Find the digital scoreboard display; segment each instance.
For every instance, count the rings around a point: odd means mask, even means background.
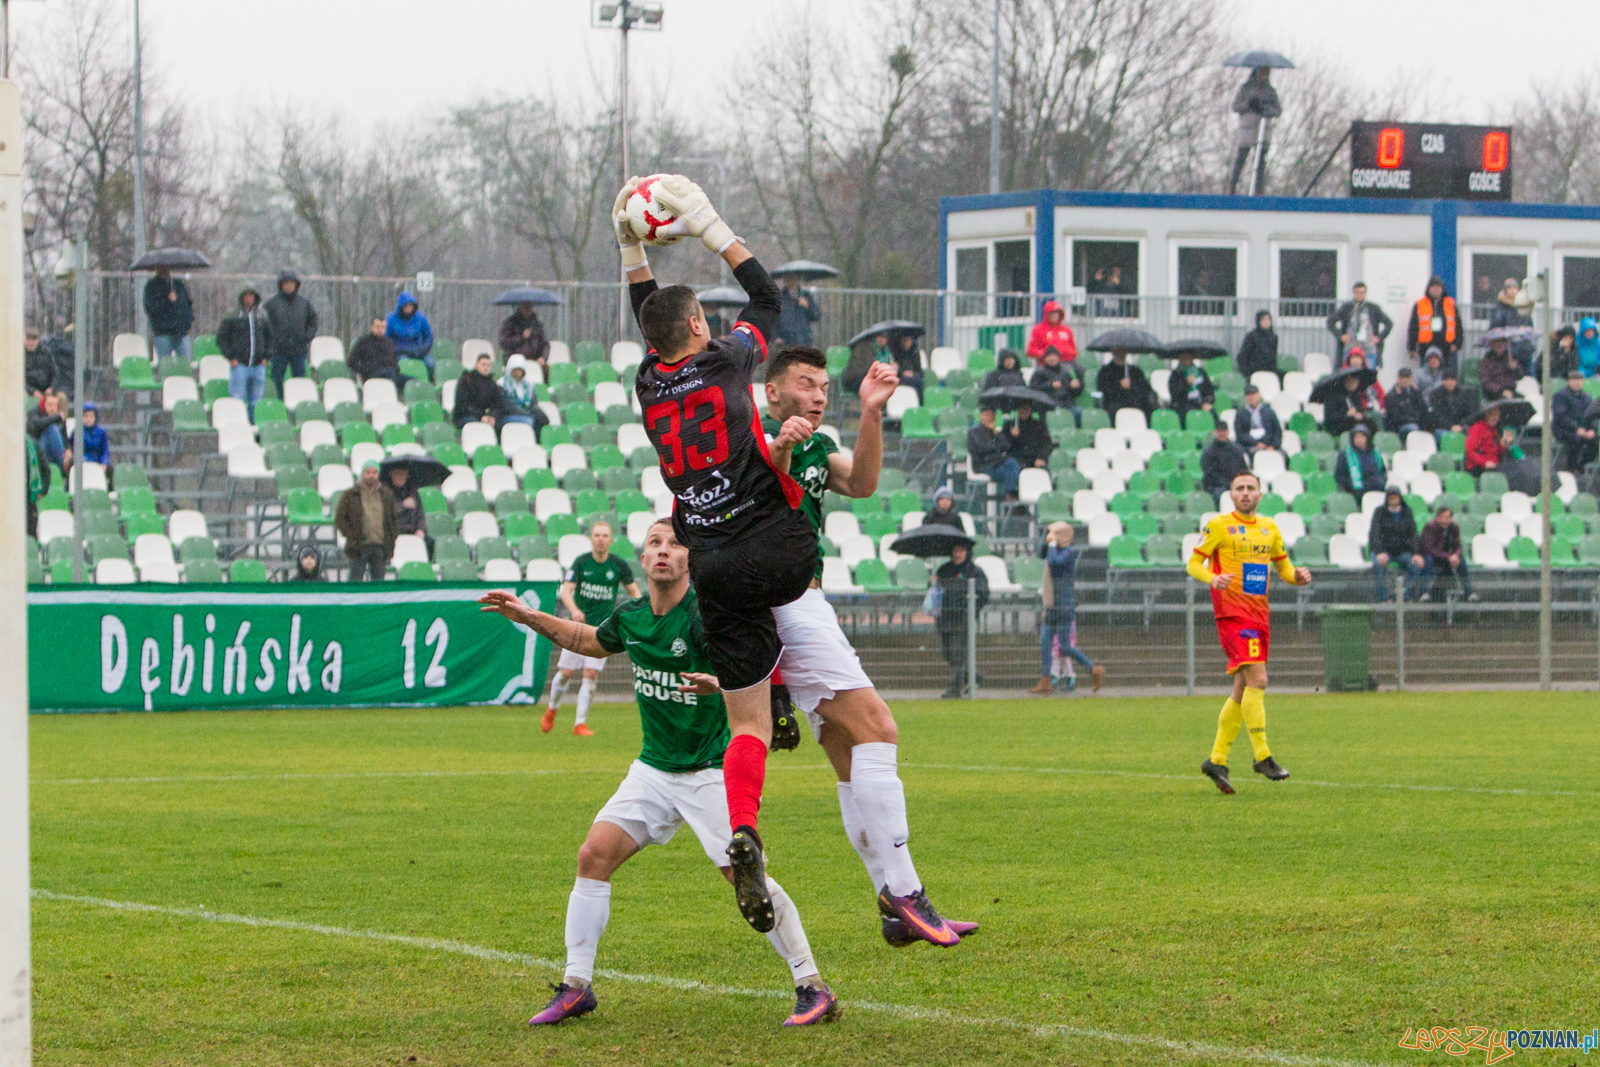
[[[1350,195],[1357,197],[1416,199],[1511,200],[1512,190],[1511,128],[1503,127],[1409,123],[1379,123],[1354,121],[1350,137],[1351,162]]]

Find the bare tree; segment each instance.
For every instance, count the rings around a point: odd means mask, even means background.
[[[1600,204],[1600,75],[1592,71],[1567,85],[1553,84],[1535,85],[1530,98],[1513,110],[1515,133],[1514,179],[1520,199],[1557,203]]]

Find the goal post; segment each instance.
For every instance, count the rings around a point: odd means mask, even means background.
[[[10,663],[25,665],[13,671],[0,691],[0,1067],[26,1067],[31,1061],[31,974],[29,874],[27,627],[25,550],[27,474],[25,453],[23,337],[24,315],[21,124],[18,88],[14,82],[0,79],[0,646]]]

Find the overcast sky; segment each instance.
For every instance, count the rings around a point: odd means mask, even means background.
[[[590,29],[589,0],[270,0],[266,5],[225,0],[142,0],[143,16],[169,85],[221,121],[241,108],[293,102],[333,108],[357,119],[396,119],[431,113],[485,91],[511,94],[614,77],[616,33]],[[1448,0],[1228,0],[1251,44],[1297,54],[1313,50],[1378,83],[1424,58],[1437,81],[1449,121],[1480,122],[1502,117],[1505,105],[1532,83],[1593,69],[1600,5],[1593,0]],[[667,0],[664,31],[632,34],[636,92],[665,87],[682,105],[715,106],[711,90],[727,63],[756,61],[740,39],[799,5],[788,0]],[[13,20],[24,35],[39,24],[49,3],[12,3]],[[820,17],[842,17],[851,0],[809,0]],[[1292,74],[1277,80],[1287,100],[1293,89]]]

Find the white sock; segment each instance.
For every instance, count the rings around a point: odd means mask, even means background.
[[[552,681],[548,707],[554,709],[559,708],[570,680],[557,672]]]
[[[567,952],[566,978],[577,978],[586,984],[592,981],[598,944],[608,922],[611,891],[611,883],[578,877],[569,898],[565,932]]]
[[[884,867],[870,847],[869,839],[853,793],[852,782],[838,782],[838,788],[841,817],[850,843],[865,866],[875,894],[885,883]]]
[[[796,907],[780,884],[768,876],[766,883],[773,905],[775,918],[775,928],[767,934],[769,941],[790,966],[792,976],[796,984],[819,973]]]
[[[879,742],[862,744],[852,747],[851,778],[852,791],[871,847],[884,870],[884,883],[892,896],[907,896],[921,887],[906,843],[909,835],[903,786],[897,775],[897,745]]]
[[[581,683],[577,699],[576,724],[580,725],[585,723],[595,691],[598,680],[585,678]]]

